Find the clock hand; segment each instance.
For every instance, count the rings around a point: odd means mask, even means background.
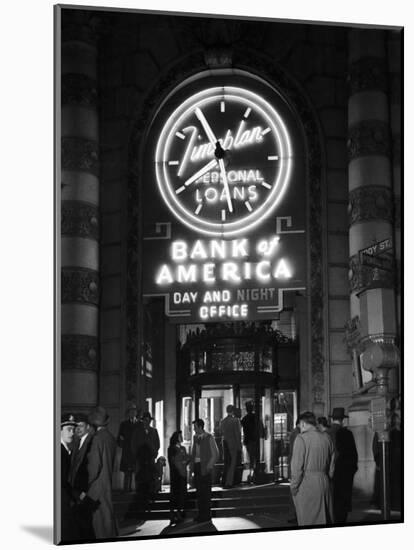
[[[233,212],[233,207],[232,203],[231,198],[228,182],[223,159],[219,159],[218,162],[219,162],[220,170],[222,176],[224,188],[225,188],[227,201],[230,213],[231,212]]]
[[[218,140],[217,139],[205,117],[203,113],[200,108],[196,107],[195,112],[196,116],[200,122],[209,140],[215,147],[216,145]]]
[[[222,150],[220,143],[217,139],[212,130],[201,109],[197,107],[195,110],[195,113],[203,128],[209,140],[217,149]],[[225,169],[224,162],[223,158],[218,158],[218,160],[225,190],[229,211],[233,213],[233,208],[227,177]],[[217,146],[220,145],[220,148]]]
[[[213,160],[209,162],[209,163],[199,170],[184,183],[185,186],[188,186],[210,170],[217,164],[217,160],[213,158]]]

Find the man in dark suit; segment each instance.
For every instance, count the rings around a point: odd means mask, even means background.
[[[72,450],[71,447],[74,435],[74,431],[76,424],[74,415],[70,414],[63,414],[61,418],[61,541],[68,542],[77,538],[76,522],[74,517],[73,508],[73,500],[71,488],[69,481],[69,476]]]
[[[144,412],[141,422],[136,423],[131,438],[131,450],[136,462],[136,489],[138,505],[144,511],[148,509],[150,501],[154,497],[155,467],[155,461],[157,457],[160,446],[158,431],[149,425],[153,419],[149,412]]]
[[[334,519],[335,523],[342,524],[346,523],[347,516],[352,508],[352,497],[353,479],[358,467],[358,456],[354,438],[352,432],[343,425],[344,419],[349,417],[345,413],[345,408],[338,407],[333,409],[331,426],[327,432],[332,439],[335,449],[335,467],[333,479],[333,497]]]
[[[243,430],[243,443],[246,449],[248,455],[250,468],[248,479],[249,482],[254,482],[256,479],[256,471],[260,457],[260,439],[264,437],[264,424],[254,410],[254,404],[251,400],[245,403],[246,411],[246,415],[241,419],[241,423]]]
[[[139,415],[136,405],[132,405],[127,411],[128,419],[121,422],[118,435],[117,442],[122,450],[120,465],[120,469],[124,474],[124,481],[123,485],[124,491],[129,492],[131,491],[132,481],[133,474],[135,470],[135,458],[132,452],[131,445],[132,435],[137,423],[141,421],[137,419]]]
[[[77,425],[75,429],[76,437],[76,446],[74,446],[71,457],[69,480],[72,490],[72,494],[77,503],[74,509],[74,512],[79,532],[79,539],[86,540],[96,538],[92,526],[92,514],[93,508],[90,501],[86,496],[88,489],[88,455],[91,447],[93,436],[93,430],[88,421],[87,415],[83,414],[77,414]]]

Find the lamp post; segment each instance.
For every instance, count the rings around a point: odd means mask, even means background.
[[[383,521],[390,520],[389,475],[389,447],[390,441],[389,422],[387,412],[389,396],[389,387],[390,369],[397,367],[399,363],[399,352],[394,343],[394,337],[370,337],[367,343],[364,351],[361,355],[361,363],[363,368],[371,372],[375,380],[377,388],[377,395],[371,400],[371,408],[372,428],[378,435],[378,440],[381,451],[381,508]]]

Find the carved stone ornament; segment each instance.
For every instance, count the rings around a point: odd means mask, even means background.
[[[99,210],[97,206],[88,203],[77,201],[62,201],[61,206],[61,235],[67,237],[74,237],[89,238],[95,240],[99,240],[99,234],[100,230],[99,225]]]
[[[61,90],[61,98],[62,106],[67,105],[73,105],[93,108],[97,107],[98,100],[97,81],[86,75],[80,74],[67,73],[62,75]]]
[[[364,57],[355,62],[350,65],[348,76],[350,95],[360,92],[367,91],[380,91],[387,92],[386,64],[385,59],[377,57]]]
[[[357,348],[360,342],[361,337],[360,328],[360,320],[359,316],[356,316],[351,319],[345,324],[345,333],[344,342],[346,345],[348,351],[352,356],[352,351]]]
[[[95,141],[77,137],[62,137],[61,160],[62,170],[75,171],[83,171],[98,176],[99,166],[99,144]]]
[[[395,284],[395,270],[388,271],[381,269],[371,267],[366,265],[362,265],[360,261],[359,254],[356,254],[350,257],[349,279],[350,291],[353,292],[359,293],[366,290],[377,288],[394,288]]]
[[[61,339],[61,360],[62,370],[73,369],[82,369],[96,371],[98,370],[99,358],[99,346],[97,337],[85,335],[73,334],[62,334]]]
[[[96,271],[84,268],[75,268],[63,267],[61,273],[61,289],[62,303],[83,303],[95,305],[99,305],[99,273]]]
[[[230,67],[232,64],[232,60],[233,54],[231,48],[209,48],[205,53],[205,62],[208,67],[213,69],[216,68]]]
[[[348,149],[348,160],[351,161],[357,158],[365,156],[378,155],[390,157],[391,153],[390,131],[387,123],[377,120],[366,120],[357,124],[349,129],[347,145]]]
[[[349,194],[349,204],[348,208],[350,225],[357,223],[369,221],[383,220],[392,223],[394,213],[393,194],[391,189],[383,186],[364,186],[352,190]]]

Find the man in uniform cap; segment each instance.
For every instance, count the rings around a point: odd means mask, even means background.
[[[92,522],[95,535],[97,539],[108,538],[114,538],[117,534],[117,529],[114,514],[112,499],[112,476],[117,445],[116,440],[107,428],[109,421],[109,417],[103,407],[97,406],[90,414],[88,418],[89,424],[95,428],[96,432],[92,440],[91,447],[88,456],[88,488],[86,496],[93,501],[93,509]]]
[[[73,502],[71,488],[69,481],[69,477],[71,458],[71,445],[73,440],[76,423],[74,415],[69,413],[64,413],[61,417],[61,540],[65,542],[77,539],[77,533],[76,524],[73,511]]]
[[[358,467],[358,456],[354,438],[352,432],[343,425],[344,419],[349,417],[345,414],[345,409],[341,407],[334,408],[331,416],[332,420],[331,426],[327,432],[331,437],[335,448],[335,469],[333,479],[333,496],[334,518],[335,523],[342,524],[346,522],[347,515],[352,508],[352,495],[353,479]]]

